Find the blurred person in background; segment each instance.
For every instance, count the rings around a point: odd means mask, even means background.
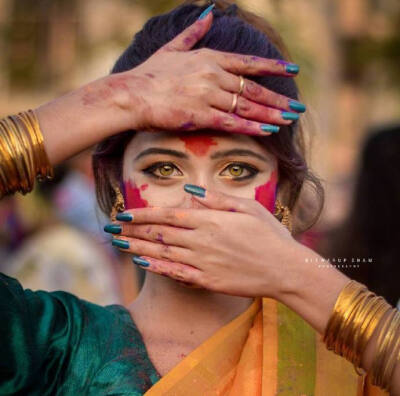
[[[323,190],[306,163],[302,141],[305,131],[297,120],[306,107],[298,101],[299,92],[292,78],[299,72],[297,65],[290,63],[284,44],[266,21],[223,0],[211,5],[192,1],[149,20],[114,66],[112,75],[95,81],[36,109],[3,119],[2,171],[3,192],[30,191],[31,155],[35,154],[35,174],[51,176],[51,167],[99,142],[93,158],[98,199],[103,210],[115,221],[104,229],[114,235],[111,244],[133,255],[132,261],[147,271],[145,283],[137,299],[128,308],[118,304],[102,306],[88,302],[69,293],[24,290],[18,280],[0,274],[0,317],[1,354],[9,364],[0,366],[0,392],[34,394],[224,394],[273,394],[360,395],[369,392],[383,396],[387,388],[400,395],[400,368],[397,357],[386,351],[399,350],[396,336],[383,344],[382,337],[400,333],[400,312],[332,267],[322,271],[305,261],[306,256],[318,261],[321,257],[292,237],[318,218],[323,201]],[[306,183],[316,187],[316,202],[304,224],[295,207],[302,205],[301,190]],[[368,332],[357,336],[361,324],[347,318],[350,311],[368,322],[378,303],[380,310]],[[36,143],[22,150],[19,136],[24,133]],[[367,371],[358,375],[353,366]],[[15,155],[19,148],[25,155]]]
[[[400,267],[399,263],[400,249],[400,179],[396,176],[400,175],[400,124],[376,127],[370,130],[360,153],[359,168],[355,180],[350,211],[343,224],[326,233],[315,250],[328,257],[342,258],[342,265],[341,269],[346,275],[363,283],[376,293],[383,296],[393,305],[400,306]]]

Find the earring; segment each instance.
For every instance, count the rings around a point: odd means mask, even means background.
[[[280,222],[285,226],[287,227],[290,233],[292,233],[292,216],[290,210],[287,206],[282,205],[282,203],[278,200],[280,199],[276,199],[275,206],[275,210],[274,215],[277,216],[281,216]]]
[[[115,222],[117,213],[122,212],[126,209],[125,208],[124,199],[119,187],[115,186],[114,187],[114,194],[115,198],[114,203],[112,207],[110,217],[113,222],[114,220]]]

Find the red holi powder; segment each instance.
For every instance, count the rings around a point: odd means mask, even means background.
[[[269,180],[266,184],[256,187],[255,192],[255,199],[259,202],[272,213],[274,212],[276,190],[277,184],[277,170],[274,170],[271,174],[271,176]]]
[[[145,191],[148,187],[148,184],[144,184],[139,187],[141,191]]]
[[[197,156],[202,156],[206,155],[212,145],[217,145],[217,142],[214,141],[212,137],[203,135],[198,135],[196,136],[180,137],[181,140],[184,141],[186,149],[187,149]]]
[[[140,194],[140,189],[134,184],[132,184],[129,180],[128,182],[124,182],[125,203],[126,209],[147,207],[148,206],[148,202],[141,197]]]

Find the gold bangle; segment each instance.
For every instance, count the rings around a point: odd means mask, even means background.
[[[48,159],[45,149],[43,139],[38,120],[35,113],[31,110],[15,115],[9,116],[0,120],[0,196],[19,191],[25,194],[33,189],[35,178],[42,179],[46,178],[49,179],[53,177],[53,169]]]

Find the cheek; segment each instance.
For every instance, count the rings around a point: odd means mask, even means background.
[[[272,213],[274,212],[275,201],[276,197],[277,179],[277,170],[274,170],[271,174],[271,176],[268,182],[255,188],[255,199],[263,205],[266,209]]]
[[[134,182],[130,181],[125,181],[123,184],[123,193],[125,204],[126,209],[139,208],[148,207],[148,202],[141,197],[141,191],[143,191],[149,186],[146,184],[142,185],[138,188]]]

